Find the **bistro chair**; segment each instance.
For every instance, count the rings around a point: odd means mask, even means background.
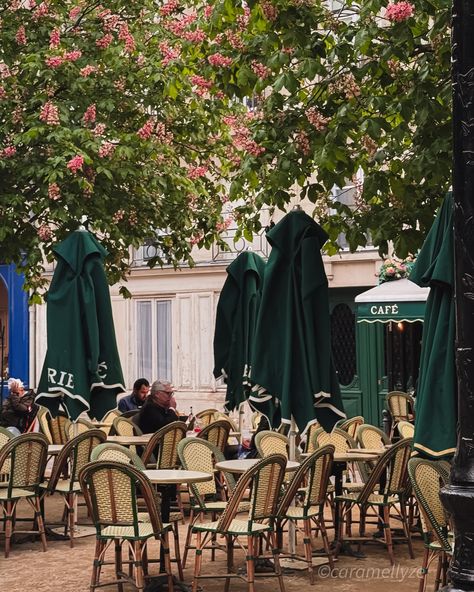
[[[393,541],[394,539],[390,525],[390,510],[394,511],[402,524],[404,535],[403,539],[407,540],[410,557],[414,558],[411,539],[406,510],[406,494],[408,477],[407,465],[411,452],[412,439],[404,439],[395,444],[382,455],[377,462],[369,478],[360,492],[346,493],[335,498],[336,503],[339,504],[339,518],[338,551],[343,544],[343,522],[351,518],[351,510],[356,506],[359,510],[359,536],[349,540],[357,540],[360,546],[362,541],[375,541],[383,543],[387,548],[391,564],[394,565]],[[369,509],[374,512],[375,523],[383,527],[384,538],[366,535],[365,530]],[[386,479],[381,478],[386,475]]]
[[[195,416],[203,429],[205,427],[217,419],[218,414],[220,413],[219,410],[210,408],[212,409],[206,409],[197,413]]]
[[[400,421],[397,426],[398,432],[401,438],[413,438],[414,436],[415,428],[414,424],[406,421]]]
[[[209,424],[198,433],[197,437],[207,441],[215,446],[224,453],[228,440],[231,429],[231,425],[227,419],[225,420],[217,420]]]
[[[178,447],[179,442],[185,438],[187,429],[185,423],[180,421],[175,421],[165,426],[153,434],[148,443],[141,457],[143,462],[147,468],[166,469],[174,469],[179,466]]]
[[[5,445],[14,437],[12,433],[4,427],[0,427],[0,452]],[[10,471],[10,459],[6,459],[0,471],[0,483],[8,479]]]
[[[48,438],[50,444],[61,445],[65,444],[68,439],[68,429],[71,422],[64,414],[58,414],[54,419],[47,408],[40,406],[37,416],[41,432]]]
[[[143,592],[148,569],[147,542],[152,538],[159,540],[164,550],[165,568],[169,592],[174,591],[169,550],[169,536],[170,524],[162,524],[160,510],[160,499],[148,478],[138,469],[128,464],[105,461],[88,463],[80,472],[79,479],[86,502],[96,528],[96,544],[90,588],[92,592],[97,587],[116,583],[121,591],[124,583],[131,582],[137,590]],[[104,583],[100,583],[100,574],[107,549],[113,542],[115,550],[115,581]],[[123,571],[122,548],[124,544],[130,549],[134,571],[133,579]],[[139,500],[144,502],[148,521],[140,521]]]
[[[121,416],[114,418],[110,433],[115,435],[122,436],[135,436],[142,435],[143,433],[139,426],[134,423],[131,419]],[[133,445],[129,447],[135,452],[137,452],[137,447]],[[140,447],[139,450],[143,450]]]
[[[277,507],[286,468],[287,458],[283,455],[275,454],[260,460],[240,477],[225,510],[217,521],[202,523],[195,522],[192,528],[196,535],[196,547],[195,564],[192,591],[197,592],[199,580],[203,578],[226,578],[225,590],[228,591],[231,578],[240,578],[247,581],[248,592],[255,592],[255,577],[261,574],[255,574],[255,561],[264,557],[261,551],[264,547],[263,542],[267,543],[266,547],[271,548],[275,574],[266,573],[260,575],[266,577],[278,577],[280,592],[285,592],[283,578],[279,562],[280,550],[277,545],[275,527],[277,512]],[[211,545],[217,534],[225,537],[227,553],[227,574],[201,575],[202,563],[202,551]],[[247,568],[247,577],[233,573],[233,553],[235,541],[245,551]],[[250,506],[247,515],[237,517],[247,488],[251,490]]]
[[[308,428],[306,432],[306,438],[304,446],[304,453],[310,453],[315,451],[314,444],[313,440],[314,434],[317,430],[321,428],[320,423],[316,421],[311,423]]]
[[[277,515],[277,530],[280,548],[285,523],[292,522],[296,525],[297,530],[302,531],[298,524],[303,522],[303,540],[307,565],[311,584],[314,583],[314,566],[312,560],[313,551],[311,541],[311,531],[313,526],[321,532],[324,547],[331,569],[333,569],[334,565],[332,553],[330,549],[324,517],[324,509],[335,447],[331,444],[320,448],[305,460],[301,465],[288,486],[278,508]],[[296,505],[292,501],[301,493]]]
[[[130,464],[140,470],[145,470],[146,467],[140,457],[129,448],[115,443],[107,442],[95,446],[91,453],[91,462],[96,461],[106,461],[119,462],[125,464]]]
[[[76,436],[85,432],[92,429],[96,429],[93,423],[83,418],[78,418],[75,422],[71,422],[67,427],[67,432],[68,440],[72,439]]]
[[[378,428],[369,424],[361,424],[357,431],[357,441],[361,448],[374,449],[383,449],[385,446],[390,444],[390,439],[385,432]]]
[[[119,409],[113,409],[106,413],[102,419],[102,424],[106,424],[101,427],[101,429],[108,435],[109,435],[111,431],[113,423],[113,421],[115,418],[120,416],[122,414],[117,410]]]
[[[0,487],[0,507],[3,511],[3,520],[5,539],[5,557],[8,558],[10,552],[12,536],[17,532],[39,534],[44,552],[47,548],[43,519],[40,507],[40,492],[39,487],[44,477],[47,459],[48,438],[43,434],[37,433],[28,433],[10,439],[0,450],[0,474],[6,470],[6,463],[9,462],[9,480]],[[38,529],[27,531],[15,531],[16,517],[16,510],[18,502],[24,498],[34,511],[34,523]]]
[[[399,391],[392,391],[387,394],[386,398],[387,406],[392,418],[390,437],[391,440],[395,433],[395,429],[400,421],[413,422],[415,417],[414,408],[414,401],[412,397],[406,393]]]
[[[339,429],[346,431],[351,437],[354,441],[356,438],[357,430],[360,425],[364,424],[364,418],[361,416],[357,416],[343,421],[338,425]]]
[[[423,562],[421,570],[422,578],[420,579],[419,592],[423,592],[426,588],[429,567],[433,560],[438,559],[436,579],[434,589],[438,590],[440,584],[446,585],[449,560],[453,553],[453,542],[449,535],[449,525],[446,513],[440,499],[440,489],[449,482],[449,473],[439,461],[433,461],[417,458],[411,458],[408,463],[408,474],[419,506],[424,542],[424,551]]]
[[[50,479],[42,484],[43,496],[58,493],[63,496],[65,505],[64,518],[64,535],[66,536],[69,530],[70,546],[74,546],[74,534],[76,519],[76,505],[77,497],[81,490],[79,479],[79,471],[90,461],[92,450],[106,440],[106,434],[100,430],[91,429],[73,438],[67,443],[56,458],[53,467]],[[65,473],[69,475],[64,478]],[[69,473],[66,472],[69,466]]]
[[[192,527],[198,520],[202,520],[203,516],[210,513],[214,521],[216,514],[225,510],[227,502],[222,499],[218,500],[218,491],[215,479],[209,481],[189,484],[189,489],[191,500],[190,520],[187,533],[183,556],[183,567],[186,566],[188,551],[195,548],[192,544]],[[183,469],[204,472],[215,475],[215,464],[226,459],[221,450],[207,441],[191,437],[182,440],[178,445],[178,453]],[[235,479],[230,473],[224,473],[229,492],[235,488]],[[248,510],[248,504],[242,503],[241,510],[244,511]],[[214,547],[211,554],[214,559]]]
[[[270,430],[263,430],[255,435],[255,445],[258,453],[261,458],[264,458],[272,454],[279,454],[285,456],[288,460],[289,456],[289,441],[288,437]]]

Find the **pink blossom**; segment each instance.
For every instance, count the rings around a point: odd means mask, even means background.
[[[15,39],[19,46],[20,45],[25,45],[27,44],[27,40],[25,28],[23,25],[19,27],[15,36]]]
[[[385,13],[385,17],[389,20],[393,22],[401,22],[409,18],[413,15],[414,11],[414,6],[410,2],[404,1],[390,3],[387,7]]]
[[[33,20],[37,21],[41,18],[48,15],[49,9],[47,3],[48,2],[41,2],[38,6],[34,11],[32,16]]]
[[[116,146],[110,142],[105,141],[107,142],[103,142],[99,149],[98,154],[100,158],[105,158],[110,156],[114,153]]]
[[[47,101],[44,105],[41,110],[40,114],[39,119],[44,122],[48,125],[59,125],[60,121],[59,116],[59,112],[58,107],[54,105],[52,101]]]
[[[61,38],[60,32],[58,28],[54,28],[51,32],[50,34],[50,38],[49,47],[52,49],[57,48],[60,46]]]
[[[168,2],[165,2],[159,11],[161,16],[168,16],[179,9],[179,0],[168,0]]]
[[[396,271],[395,267],[393,267],[389,266],[391,267],[387,267],[386,272],[387,275],[395,275]]]
[[[158,122],[155,129],[155,133],[157,140],[163,144],[171,145],[174,137],[172,132],[168,131],[164,123]]]
[[[37,233],[41,241],[47,241],[51,239],[52,237],[52,231],[51,229],[48,225],[44,224],[38,228]]]
[[[3,62],[0,62],[0,79],[5,79],[11,76],[11,74],[9,66]]]
[[[244,6],[243,11],[244,9],[244,14],[242,15],[237,16],[237,23],[240,30],[245,30],[247,27],[250,20],[250,10],[248,6]]]
[[[5,99],[7,97],[7,93],[4,87],[2,86],[0,86],[0,99]]]
[[[97,67],[96,67],[92,65],[88,65],[80,69],[80,75],[83,77],[87,77],[92,74],[96,72],[97,72]]]
[[[327,128],[328,122],[329,124],[329,119],[324,117],[318,110],[316,107],[310,107],[306,109],[305,114],[308,120],[315,129],[319,131],[322,131]]]
[[[183,38],[192,43],[199,43],[203,42],[206,38],[206,33],[202,30],[198,28],[192,31],[187,31],[183,33]]]
[[[230,67],[232,63],[232,59],[229,57],[224,56],[220,53],[218,52],[208,56],[208,60],[209,64],[215,67]]]
[[[60,189],[57,183],[50,183],[48,187],[48,197],[53,201],[55,201],[59,200],[61,196]]]
[[[208,171],[208,167],[202,166],[193,166],[188,168],[188,178],[194,180],[200,177],[202,177],[206,175]]]
[[[10,158],[14,156],[17,152],[17,151],[16,147],[12,146],[8,146],[0,150],[0,158]]]
[[[125,210],[121,209],[120,209],[113,215],[112,220],[115,223],[117,223],[121,221],[125,218],[125,214],[126,214]]]
[[[102,49],[106,49],[112,43],[113,39],[113,35],[109,33],[107,33],[101,38],[96,41],[96,46],[97,46]]]
[[[79,15],[81,13],[82,7],[80,6],[74,6],[69,12],[69,17],[71,20],[75,20]]]
[[[74,174],[75,174],[80,170],[81,170],[84,164],[84,158],[80,155],[76,155],[66,164],[67,168]]]
[[[168,65],[170,61],[178,59],[180,57],[181,53],[180,49],[171,47],[167,41],[162,41],[159,45],[159,49],[163,56],[163,60],[161,62],[162,66],[164,67]]]
[[[209,4],[204,7],[204,16],[208,21],[212,15],[214,10],[214,6],[210,4]]]
[[[204,234],[200,231],[196,233],[191,237],[190,242],[191,245],[195,245],[201,242],[204,237]]]
[[[305,155],[309,155],[310,151],[310,143],[308,135],[305,130],[299,130],[295,137],[295,145],[297,149]]]
[[[135,42],[134,38],[130,32],[127,24],[123,24],[120,28],[118,39],[125,42],[125,53],[132,53],[135,49]]]
[[[152,136],[154,127],[154,123],[153,119],[149,119],[139,130],[137,134],[142,140],[148,139]]]
[[[200,87],[204,89],[209,89],[213,86],[213,82],[208,80],[203,77],[199,75],[194,75],[190,77],[190,79],[191,83],[196,86]]]
[[[77,60],[81,58],[82,54],[81,50],[72,50],[74,51],[67,52],[64,54],[64,58],[66,61],[70,61],[72,62]]]
[[[229,31],[226,31],[226,37],[231,47],[235,49],[240,51],[244,50],[245,46],[239,33],[235,33],[235,32],[231,30],[227,30]]]
[[[95,136],[99,137],[103,135],[105,131],[106,127],[106,125],[102,123],[98,123],[92,130],[92,132]]]
[[[86,110],[83,117],[83,123],[86,124],[91,123],[95,123],[96,117],[96,106],[95,104],[91,104]]]
[[[47,66],[54,69],[60,67],[64,62],[64,58],[61,56],[51,56],[47,58],[46,58],[45,62]]]
[[[264,15],[267,19],[268,20],[272,22],[276,20],[278,16],[279,12],[277,8],[272,4],[271,0],[261,0],[261,5],[262,11]]]
[[[262,79],[262,80],[266,78],[271,74],[271,70],[268,67],[261,63],[255,60],[254,59],[251,63],[251,67],[252,71],[256,74],[258,78]]]

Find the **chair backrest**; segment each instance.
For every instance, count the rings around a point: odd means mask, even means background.
[[[285,456],[288,460],[289,454],[289,441],[287,437],[283,435],[270,430],[264,430],[255,434],[255,445],[260,457],[263,458],[273,454],[279,454]]]
[[[215,463],[224,460],[222,452],[216,447],[204,440],[193,437],[189,437],[182,440],[178,445],[178,454],[182,465],[184,469],[189,470],[205,472],[213,475]],[[214,478],[212,480],[200,483],[193,483],[189,484],[190,491],[196,503],[203,507],[203,502],[207,496],[215,496],[217,492],[216,484]]]
[[[232,431],[238,432],[238,428],[236,424],[233,420],[228,414],[221,412],[216,412],[214,421],[223,420],[230,422],[231,430]]]
[[[68,439],[68,428],[71,422],[65,415],[58,415],[57,417],[53,418],[47,408],[40,406],[37,416],[41,432],[48,438],[50,444],[65,444]]]
[[[449,482],[449,473],[444,466],[437,461],[433,461],[417,458],[411,458],[408,463],[408,472],[411,484],[420,509],[420,516],[422,527],[426,542],[429,543],[435,540],[441,545],[442,550],[450,552],[451,548],[448,538],[448,519],[439,495],[441,487],[445,485]]]
[[[134,537],[139,537],[139,524],[138,515],[141,510],[137,500],[144,501],[153,531],[156,535],[163,531],[163,527],[160,514],[160,500],[149,479],[138,469],[127,464],[108,461],[98,461],[87,464],[83,467],[79,475],[81,487],[89,511],[99,536],[102,535],[102,530],[111,525],[117,525],[123,527],[129,526],[133,528]]]
[[[247,490],[250,489],[250,507],[247,518],[249,530],[254,521],[260,522],[265,521],[273,522],[277,515],[277,507],[285,474],[287,459],[284,455],[274,454],[257,461],[255,465],[246,471],[239,479],[225,510],[218,521],[217,530],[221,532],[226,530],[237,514],[241,502]],[[241,513],[238,519],[243,519]]]
[[[357,416],[352,418],[345,420],[338,425],[339,429],[346,431],[351,437],[355,441],[358,428],[360,425],[364,424],[364,418],[361,416]]]
[[[37,492],[39,485],[43,480],[47,459],[48,439],[44,434],[36,433],[28,433],[12,438],[4,445],[0,451],[0,474],[2,470],[8,464],[9,474],[9,478],[5,486],[1,489],[6,492],[7,498],[11,496],[14,488],[26,489]]]
[[[414,402],[412,397],[406,393],[399,391],[393,391],[388,393],[386,397],[387,405],[393,420],[396,422],[403,420],[408,421],[413,414],[414,406]]]
[[[108,412],[105,415],[102,420],[102,424],[106,424],[101,427],[101,428],[107,435],[110,434],[113,425],[113,421],[115,418],[120,416],[122,414],[117,410],[119,409],[113,409]]]
[[[316,430],[313,437],[313,444],[315,449],[331,444],[335,447],[335,453],[343,453],[350,449],[356,448],[356,443],[350,435],[345,431],[335,427],[331,432],[326,432],[323,427]]]
[[[195,416],[199,421],[201,425],[201,427],[205,427],[218,418],[216,414],[220,414],[219,410],[215,409],[207,409],[197,413]]]
[[[138,455],[127,447],[114,443],[106,442],[96,446],[92,451],[90,461],[109,461],[118,462],[126,464],[130,464],[141,470],[145,470],[145,465]]]
[[[278,512],[279,517],[285,515],[289,507],[300,489],[304,488],[304,498],[302,504],[306,515],[311,506],[318,506],[323,507],[325,502],[335,448],[332,444],[319,448],[307,458],[306,458],[292,478],[279,505]]]
[[[69,468],[68,479],[70,492],[78,480],[78,476],[80,471],[86,464],[90,462],[92,450],[98,445],[106,441],[106,435],[102,430],[93,429],[78,435],[65,444],[63,448],[55,460],[50,478],[48,482],[48,491],[54,491],[60,478],[66,473],[66,469]]]
[[[39,405],[39,408],[37,412],[36,418],[37,418],[41,434],[42,432],[47,438],[50,444],[53,444],[53,438],[49,426],[48,421],[50,417],[49,411],[46,407]]]
[[[142,435],[141,429],[130,419],[126,418],[122,416],[118,416],[113,421],[113,425],[114,431],[117,435],[122,436],[129,436]]]
[[[198,438],[206,440],[218,448],[223,452],[227,444],[232,425],[226,420],[219,420],[213,422],[208,425],[198,433]]]
[[[165,426],[153,434],[148,443],[142,455],[142,460],[145,466],[153,460],[157,469],[173,469],[177,467],[179,463],[178,452],[177,448],[180,441],[185,438],[187,429],[185,423],[180,421],[176,421]]]
[[[262,415],[260,412],[256,411],[254,411],[251,416],[251,421],[252,429],[257,430],[259,426],[260,421],[262,417]]]
[[[402,439],[403,438],[411,438],[414,436],[415,428],[414,424],[411,423],[403,420],[398,423],[397,426],[398,431]]]
[[[321,428],[320,423],[316,421],[311,423],[308,428],[306,432],[306,439],[304,448],[304,452],[311,453],[315,451],[314,443],[313,439],[316,431]]]
[[[69,440],[82,433],[86,432],[91,429],[95,429],[94,423],[82,418],[78,418],[75,422],[71,422],[67,427],[67,434]]]
[[[390,444],[390,439],[382,430],[369,424],[361,424],[357,431],[357,440],[359,443],[361,448],[374,449],[383,449],[385,445]]]
[[[8,443],[14,436],[13,435],[10,431],[5,428],[0,426],[0,450],[2,449],[4,445]]]
[[[358,502],[362,503],[366,502],[370,494],[374,493],[375,488],[378,487],[378,491],[386,500],[389,496],[398,495],[402,495],[407,491],[408,479],[407,465],[411,453],[412,439],[402,439],[381,455],[377,461],[367,481],[358,496]],[[385,483],[380,481],[381,475],[386,472],[386,478]]]

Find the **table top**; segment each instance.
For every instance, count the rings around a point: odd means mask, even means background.
[[[260,459],[242,459],[238,460],[229,460],[216,463],[215,468],[219,470],[226,471],[233,473],[243,473],[256,464]],[[298,469],[301,464],[295,461],[287,461],[286,471],[294,471]]]
[[[150,480],[153,484],[171,484],[192,483],[208,481],[212,479],[213,475],[205,472],[169,469],[151,469],[142,471]]]
[[[52,444],[48,445],[48,455],[58,455],[61,451],[63,449],[64,445],[60,444]]]
[[[347,452],[343,453],[334,453],[334,462],[345,462],[360,461],[364,461],[377,460],[380,454],[381,453],[371,453],[367,452],[363,453],[355,452]]]
[[[381,455],[386,452],[386,448],[358,448],[356,449],[349,449],[348,451],[349,453],[366,454],[370,454]]]
[[[127,446],[128,445],[146,445],[149,441],[153,434],[144,434],[137,436],[107,436],[107,442],[115,443]]]

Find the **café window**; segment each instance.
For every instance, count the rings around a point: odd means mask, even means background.
[[[145,377],[151,382],[158,379],[172,381],[172,301],[161,299],[137,300],[136,318],[137,358],[137,378]]]

